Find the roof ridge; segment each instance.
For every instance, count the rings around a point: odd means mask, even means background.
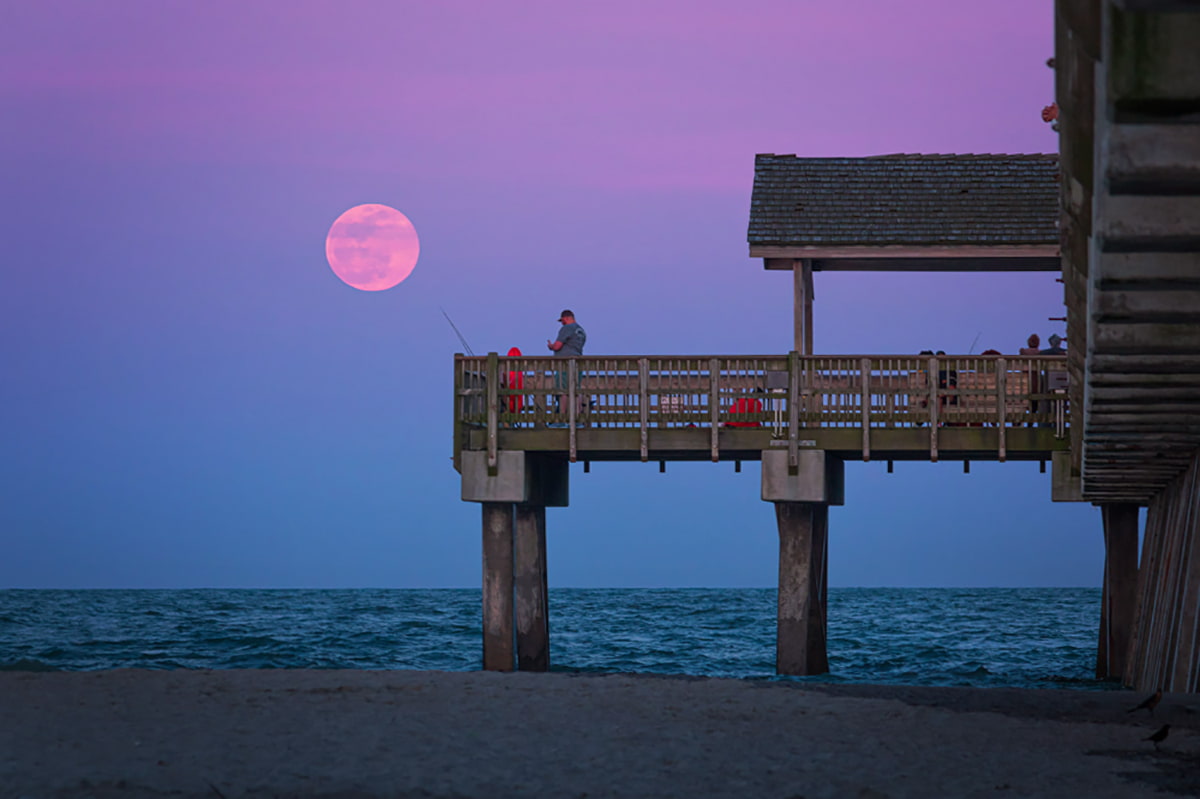
[[[755,158],[784,158],[809,161],[856,161],[890,159],[991,159],[998,158],[1009,159],[1042,160],[1059,159],[1059,153],[890,153],[865,156],[800,156],[793,154],[758,153]]]

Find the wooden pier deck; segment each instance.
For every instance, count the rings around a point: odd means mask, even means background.
[[[847,460],[1048,460],[1053,453],[1069,449],[1065,356],[809,356],[794,354],[756,356],[659,356],[547,357],[455,356],[455,468],[464,450],[487,450],[492,464],[499,450],[564,453],[570,461],[760,460],[763,450],[786,449],[793,464],[798,450],[817,449]]]

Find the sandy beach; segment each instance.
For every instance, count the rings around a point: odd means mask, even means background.
[[[0,673],[0,795],[3,799],[67,797],[562,797],[931,797],[1137,797],[1200,794],[1200,696],[1167,694],[1154,712],[1127,712],[1143,695],[1123,692],[831,685],[620,675],[457,673],[400,671],[116,671],[66,673]],[[1172,727],[1159,749],[1144,739],[1166,722]]]

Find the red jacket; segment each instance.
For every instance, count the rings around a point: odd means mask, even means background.
[[[751,413],[760,413],[762,410],[762,404],[760,400],[756,398],[740,397],[731,406],[728,412],[731,417],[738,416],[744,416]],[[761,427],[760,422],[754,421],[728,421],[725,426],[732,427]]]

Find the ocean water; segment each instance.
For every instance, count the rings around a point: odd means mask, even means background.
[[[1093,680],[1100,589],[918,589],[846,588],[828,590],[829,676],[781,679],[774,674],[775,593],[773,589],[550,589],[551,662],[553,671],[679,674],[741,678],[922,685],[1107,688],[1115,686]],[[473,670],[481,667],[481,606],[479,590],[212,590],[0,590],[0,670],[311,668]]]

